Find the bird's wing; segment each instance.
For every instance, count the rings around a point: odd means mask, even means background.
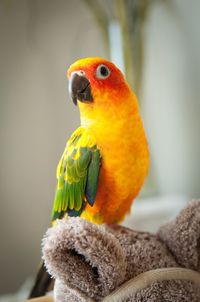
[[[73,134],[67,143],[66,147],[57,168],[57,185],[52,213],[52,220],[63,217],[67,213],[71,216],[79,216],[87,202],[92,206],[94,203],[98,185],[98,181],[100,166],[100,152],[97,147],[95,138],[85,129],[80,127]]]

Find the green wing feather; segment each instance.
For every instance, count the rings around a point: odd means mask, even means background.
[[[67,212],[71,216],[80,215],[87,201],[92,206],[94,203],[98,185],[98,181],[100,165],[100,153],[93,136],[85,129],[80,127],[73,134],[68,142],[57,168],[57,185],[52,213],[52,220],[63,217]]]

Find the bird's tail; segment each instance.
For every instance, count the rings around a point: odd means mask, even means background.
[[[36,276],[35,282],[33,286],[29,295],[29,299],[42,296],[45,295],[49,287],[52,280],[50,276],[46,270],[45,266],[44,265],[44,261],[42,261],[40,265],[39,271],[38,272]]]

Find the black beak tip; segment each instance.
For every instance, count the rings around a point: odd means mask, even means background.
[[[72,95],[72,100],[75,106],[77,106],[77,97],[73,97]]]

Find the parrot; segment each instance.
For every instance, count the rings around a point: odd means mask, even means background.
[[[100,224],[113,224],[121,222],[130,209],[143,184],[148,171],[150,158],[148,144],[136,96],[125,79],[121,71],[110,61],[97,57],[80,59],[71,65],[67,72],[69,83],[69,93],[74,104],[80,109],[80,127],[76,129],[67,142],[57,168],[57,183],[52,212],[52,224],[56,223],[57,219],[61,219],[66,216],[73,217],[79,216],[93,223]],[[44,288],[50,283],[44,277],[44,265],[42,270],[39,274],[34,289],[29,297],[35,297],[45,293],[46,288],[39,291],[36,290],[43,287],[37,285],[43,280]]]

